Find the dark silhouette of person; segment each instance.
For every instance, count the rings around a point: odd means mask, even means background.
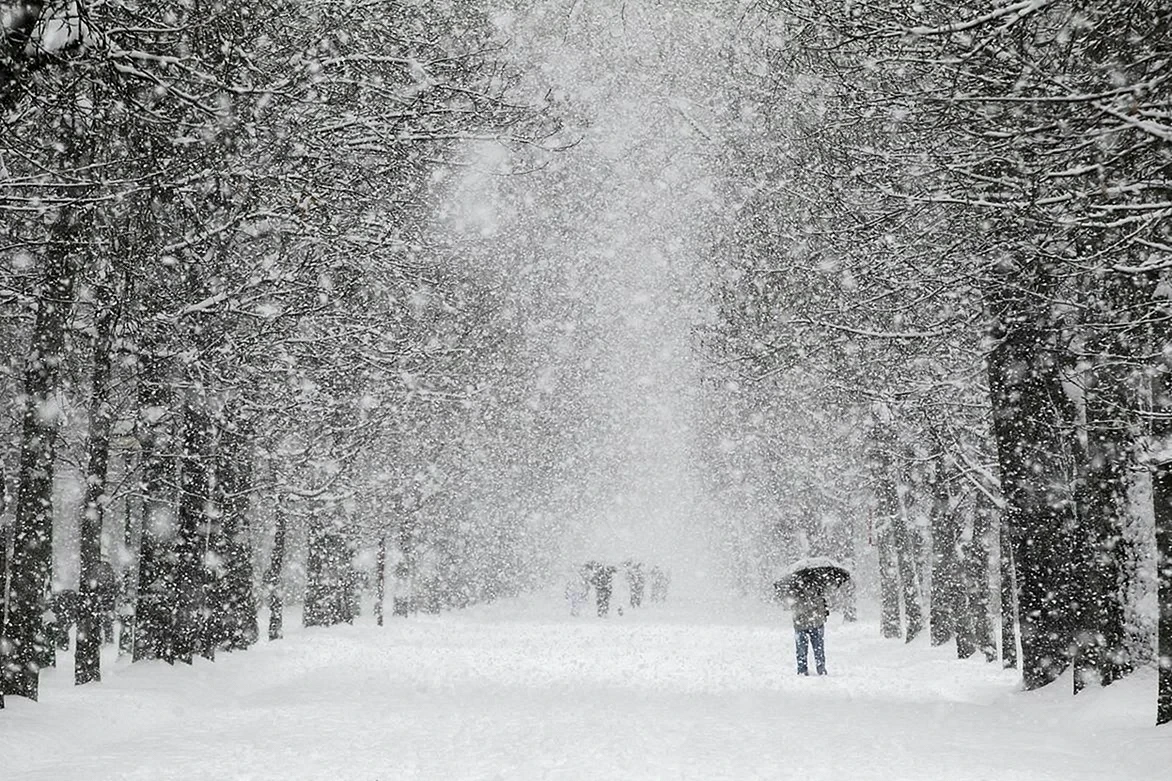
[[[613,577],[617,569],[613,566],[599,564],[592,571],[591,583],[594,587],[596,595],[597,613],[599,617],[606,617],[609,613],[609,605],[613,584]]]
[[[793,620],[797,674],[808,675],[808,646],[812,646],[815,658],[816,670],[819,675],[827,675],[824,642],[824,624],[829,612],[826,599],[820,588],[809,584],[799,584],[791,589],[785,596],[785,603],[793,612]]]
[[[662,602],[666,600],[668,586],[670,575],[656,564],[649,569],[650,592],[649,597],[651,602]]]
[[[641,563],[636,561],[628,560],[625,564],[625,574],[628,585],[630,597],[630,604],[632,608],[641,606],[642,602],[645,585],[645,578]]]

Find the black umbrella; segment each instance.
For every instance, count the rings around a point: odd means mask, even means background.
[[[778,596],[784,596],[800,593],[823,593],[829,589],[840,587],[850,580],[850,571],[842,564],[827,557],[814,557],[800,560],[791,565],[783,576],[773,584]]]

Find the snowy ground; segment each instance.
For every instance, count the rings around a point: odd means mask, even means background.
[[[872,620],[844,626],[835,615],[828,629],[829,678],[798,678],[792,671],[792,637],[782,612],[761,604],[680,602],[649,607],[624,617],[571,619],[553,598],[510,602],[441,616],[394,620],[381,629],[372,625],[291,631],[287,639],[188,667],[110,663],[102,684],[74,688],[65,669],[47,673],[40,704],[13,698],[0,714],[0,776],[4,781],[92,779],[321,779],[329,781],[416,779],[787,779],[851,781],[870,779],[1115,781],[1167,778],[1172,762],[1172,730],[1152,728],[1154,674],[1142,674],[1102,691],[1070,697],[1067,689],[1026,694],[1016,690],[1016,676],[979,661],[956,661],[947,650],[881,640]]]

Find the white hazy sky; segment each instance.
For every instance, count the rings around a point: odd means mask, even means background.
[[[577,141],[572,148],[554,155],[548,170],[526,177],[520,188],[531,194],[508,207],[492,203],[493,186],[485,183],[483,170],[501,162],[498,152],[487,151],[464,188],[463,227],[498,236],[515,234],[518,224],[539,235],[551,224],[566,226],[553,243],[544,235],[525,236],[519,242],[543,245],[541,262],[559,267],[553,278],[579,280],[584,321],[564,324],[580,334],[574,350],[546,350],[555,364],[541,370],[572,377],[586,401],[583,414],[591,416],[587,460],[599,467],[566,477],[584,482],[586,496],[570,526],[583,530],[581,538],[568,545],[567,559],[634,557],[671,564],[682,574],[701,568],[710,508],[697,491],[690,469],[697,375],[691,335],[705,308],[702,262],[707,230],[721,209],[711,165],[717,142],[705,128],[713,124],[722,73],[719,52],[722,33],[710,13],[694,14],[686,3],[630,4],[609,0],[587,3],[564,0],[498,19],[519,68],[531,75],[534,96],[550,93],[572,115],[559,142]],[[533,221],[532,209],[547,215]]]

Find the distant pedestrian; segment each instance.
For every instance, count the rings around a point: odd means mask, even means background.
[[[625,575],[628,585],[630,606],[633,608],[641,606],[645,587],[645,578],[641,563],[628,559],[625,563]]]
[[[648,576],[650,589],[650,601],[655,602],[661,602],[666,601],[667,592],[670,575],[656,564],[650,568]]]
[[[594,587],[596,595],[597,615],[605,618],[609,613],[609,606],[613,585],[613,577],[617,568],[614,566],[598,564],[592,571],[591,585]]]
[[[579,616],[582,605],[588,600],[590,585],[587,573],[582,569],[568,580],[565,587],[565,597],[569,605],[571,616]]]
[[[829,612],[824,594],[821,590],[814,586],[798,584],[788,591],[783,600],[791,611],[794,630],[797,671],[798,675],[808,675],[808,651],[811,645],[813,649],[817,675],[826,675],[826,667],[824,637],[824,625]]]

